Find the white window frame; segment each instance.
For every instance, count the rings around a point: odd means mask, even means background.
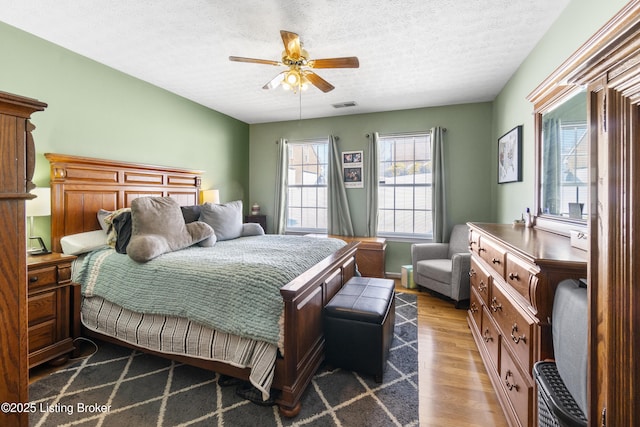
[[[308,165],[317,166],[319,171],[317,178],[324,174],[324,184],[317,182],[313,184],[304,182],[304,174],[302,184],[291,183],[291,179],[287,179],[287,200],[285,225],[285,233],[294,234],[320,233],[325,234],[328,232],[328,190],[329,146],[327,138],[318,138],[318,139],[291,141],[288,144],[289,153],[287,163],[287,171],[289,178],[296,173],[295,168],[299,167],[303,168]],[[315,159],[315,163],[309,163],[309,153],[305,152],[302,159],[292,159],[291,153],[299,146],[322,145],[326,146],[326,157],[323,162],[318,158]],[[324,219],[325,227],[296,226],[291,224],[292,220],[299,221],[291,214],[293,209],[301,211],[296,217],[302,219],[303,211],[315,210],[315,221],[317,226],[322,223],[322,210],[324,210]],[[315,188],[315,203],[309,204],[309,200],[303,200],[304,190]],[[292,200],[291,194],[295,189],[299,189],[300,193],[299,205],[297,200]],[[324,193],[325,199],[320,201],[321,193]]]
[[[394,171],[403,161],[397,157],[397,144],[392,147],[390,152],[387,148],[391,140],[402,141],[413,139],[413,156],[412,161],[415,166],[418,162],[424,162],[425,166],[431,162],[432,148],[431,132],[420,132],[385,134],[380,134],[378,142],[378,224],[377,235],[399,241],[408,240],[406,241],[429,239],[433,238],[433,208],[430,195],[432,190],[432,173],[416,174],[414,165],[414,174],[407,174],[403,176],[413,176],[413,182],[397,182],[394,176],[385,176],[385,169],[394,164]],[[405,230],[398,231],[398,214],[402,211],[406,213],[411,210],[412,222],[411,231]],[[412,206],[410,210],[398,207],[398,193],[403,189],[405,194],[409,188]],[[427,138],[427,145],[425,158],[416,158],[416,138]],[[388,194],[391,188],[393,193],[393,208],[389,209],[385,204],[384,193]],[[421,232],[416,225],[423,217],[426,224],[425,229]],[[392,215],[393,229],[384,226],[389,224],[384,220],[390,214]],[[416,182],[417,175],[424,179],[424,182]],[[427,224],[430,219],[431,224]]]

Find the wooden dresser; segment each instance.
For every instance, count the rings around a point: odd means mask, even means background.
[[[50,361],[54,364],[64,363],[75,349],[73,340],[80,335],[80,285],[71,282],[71,265],[76,256],[52,253],[47,255],[29,256],[27,260],[28,272],[29,366],[31,368],[45,362]]]
[[[0,402],[28,402],[27,329],[27,303],[26,232],[25,201],[34,197],[28,192],[34,188],[32,181],[35,162],[35,149],[31,132],[35,128],[28,120],[32,113],[44,110],[47,104],[31,99],[0,92],[0,324]],[[2,411],[0,415],[0,426],[28,426],[28,413]]]
[[[536,361],[553,357],[552,337],[550,323],[553,305],[553,297],[558,283],[567,278],[587,278],[587,252],[571,247],[569,238],[541,230],[506,224],[489,224],[469,223],[470,230],[469,245],[472,255],[470,272],[471,294],[468,315],[469,326],[506,417],[510,425],[532,427],[537,426],[537,399],[532,372],[533,365]]]

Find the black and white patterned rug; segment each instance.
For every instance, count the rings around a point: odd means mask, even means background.
[[[203,370],[117,346],[100,342],[96,353],[30,385],[30,400],[35,410],[30,416],[30,426],[118,426],[199,426],[342,426],[346,427],[373,426],[418,426],[418,355],[416,295],[398,293],[396,297],[396,323],[391,351],[382,384],[378,384],[369,376],[339,369],[331,371],[321,368],[314,377],[302,398],[301,414],[292,419],[281,417],[276,406],[268,407],[258,406],[235,395],[235,387],[222,387],[217,383],[218,375],[214,372]]]

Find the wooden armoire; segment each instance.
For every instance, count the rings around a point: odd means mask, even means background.
[[[558,92],[569,86],[587,88],[587,120],[590,147],[589,258],[588,272],[589,324],[588,417],[590,426],[640,426],[640,370],[637,365],[640,348],[640,221],[640,0],[632,0],[568,59],[529,96],[536,106],[545,104]]]
[[[35,163],[35,151],[31,132],[35,127],[28,121],[32,113],[44,110],[47,105],[37,100],[0,92],[0,323],[0,402],[17,404],[3,407],[0,413],[0,426],[28,426],[28,415],[18,403],[28,403],[28,362],[27,299],[26,230],[25,204],[27,199],[34,197],[28,192],[35,187],[31,181]]]

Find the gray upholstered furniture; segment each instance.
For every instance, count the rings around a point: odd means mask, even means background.
[[[450,298],[456,302],[456,306],[460,306],[460,302],[470,299],[470,284],[469,280],[470,260],[468,228],[465,224],[454,225],[450,236],[449,243],[431,243],[413,244],[411,249],[414,279],[416,284]]]
[[[338,367],[373,375],[376,382],[382,382],[384,372],[393,336],[395,321],[395,304],[394,281],[387,279],[359,277],[352,277],[324,308],[325,359],[330,366]]]

